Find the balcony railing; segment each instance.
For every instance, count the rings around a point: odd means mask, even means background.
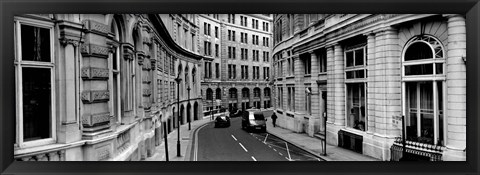
[[[391,148],[391,161],[400,161],[404,156],[406,157],[402,160],[413,160],[436,161],[442,161],[442,153],[444,149],[444,147],[440,145],[434,145],[426,143],[416,142],[408,140],[406,140],[406,151],[407,155],[403,155],[403,151],[402,140],[399,136],[395,141]]]

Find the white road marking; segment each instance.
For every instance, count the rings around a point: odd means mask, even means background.
[[[285,142],[286,147],[289,159],[291,159],[290,152],[289,154],[288,144]]]
[[[247,153],[248,151],[240,142],[239,144]]]
[[[267,134],[263,142],[265,143],[268,136],[268,134]]]
[[[278,151],[276,149],[272,148],[274,151]]]
[[[281,154],[280,152],[279,154],[283,156],[282,152]]]
[[[237,139],[232,135],[231,135],[234,140],[237,141]]]
[[[258,161],[254,158],[256,157],[251,156],[251,157],[254,161]]]
[[[290,161],[292,161],[286,157],[284,158],[286,159]]]
[[[272,148],[269,144],[268,147]]]
[[[317,159],[318,161],[322,161],[318,158]]]

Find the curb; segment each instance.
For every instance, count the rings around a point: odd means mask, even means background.
[[[194,140],[195,139],[197,138],[194,138],[195,133],[199,130],[198,129],[205,125],[209,124],[212,121],[208,121],[205,123],[200,125],[193,129],[193,132],[191,132],[189,137],[191,138],[189,143],[187,147],[185,152],[185,156],[184,161],[193,161],[189,159],[191,159],[192,144],[193,146]]]
[[[268,133],[277,137],[284,141],[289,143],[313,155],[316,157],[325,161],[331,161],[333,160],[324,156],[320,156],[318,155],[319,153],[314,152],[310,150],[304,148],[304,147],[292,142],[288,141],[282,137],[276,134],[274,134],[270,132],[269,133],[267,129],[267,131]]]

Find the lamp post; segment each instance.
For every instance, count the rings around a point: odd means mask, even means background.
[[[177,141],[177,157],[179,157],[181,156],[180,149],[180,117],[179,119],[180,115],[179,100],[179,94],[180,92],[179,85],[182,79],[180,77],[180,73],[179,71],[179,75],[176,79],[175,77],[175,80],[177,84],[177,91],[178,89],[177,94],[177,129],[178,133],[177,131],[178,136]]]
[[[169,161],[168,150],[168,144],[167,139],[168,141],[167,136],[167,129],[166,122],[162,122],[162,123],[164,130],[164,140],[165,144],[163,145],[165,145],[165,149],[166,161]]]
[[[189,85],[187,88],[188,99],[188,103],[186,104],[191,104],[189,103],[190,99],[190,94],[189,96],[190,92],[191,89]],[[189,124],[188,127],[190,131],[191,129],[191,121],[190,117],[191,116],[187,115],[188,123]],[[188,112],[188,114],[190,114],[190,111],[186,111]],[[188,105],[187,106],[188,108]]]

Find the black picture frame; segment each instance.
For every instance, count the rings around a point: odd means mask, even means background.
[[[480,3],[476,0],[306,0],[158,0],[39,0],[6,0],[0,2],[1,23],[0,44],[0,87],[0,174],[155,174],[323,174],[479,174],[478,162],[480,145],[478,147],[479,133],[479,89],[478,85],[480,75],[478,71],[480,67],[478,60],[479,56],[480,10]],[[13,146],[15,135],[15,85],[13,60],[14,56],[13,35],[13,15],[28,13],[58,13],[204,13],[375,13],[432,13],[449,14],[458,13],[466,15],[467,38],[467,129],[467,161],[463,162],[295,162],[147,162],[17,162],[13,160]]]

